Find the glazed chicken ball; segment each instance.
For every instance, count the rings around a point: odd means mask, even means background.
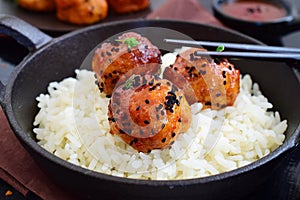
[[[175,63],[164,70],[164,78],[169,80],[180,87],[184,92],[189,103],[192,104],[196,102],[201,102],[205,108],[210,108],[218,110],[227,106],[233,105],[238,94],[239,93],[240,71],[234,67],[235,66],[226,59],[212,59],[206,56],[196,56],[196,51],[205,51],[204,49],[196,48],[190,48],[177,56]]]
[[[115,86],[119,79],[126,74],[128,75],[129,71],[133,70],[137,73],[142,73],[144,72],[152,74],[156,74],[160,72],[161,57],[161,53],[159,49],[155,46],[146,38],[137,33],[132,32],[128,32],[108,42],[102,44],[95,52],[92,62],[92,69],[97,75],[100,90],[109,96],[112,95]]]
[[[109,122],[111,127],[110,132],[119,136],[128,144],[138,151],[146,153],[154,149],[163,149],[168,147],[175,141],[179,134],[185,132],[189,127],[191,119],[191,109],[182,92],[178,87],[169,81],[164,79],[160,79],[157,75],[152,75],[146,74],[144,75],[133,75],[128,79],[118,84],[110,100],[108,116]]]

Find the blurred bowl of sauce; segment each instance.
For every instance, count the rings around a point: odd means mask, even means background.
[[[289,2],[281,0],[214,0],[213,7],[213,11],[215,16],[225,25],[229,27],[258,39],[267,44],[272,45],[281,45],[281,37],[287,34],[296,30],[300,30],[300,21],[295,14],[293,6]]]

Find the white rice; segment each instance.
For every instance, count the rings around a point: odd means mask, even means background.
[[[50,83],[47,94],[41,94],[37,99],[40,110],[34,121],[36,135],[40,145],[50,152],[63,159],[72,163],[91,170],[117,176],[140,179],[162,180],[185,179],[208,176],[239,168],[255,161],[265,156],[281,145],[285,138],[284,133],[287,127],[287,120],[281,121],[279,113],[268,111],[272,106],[260,91],[257,83],[253,84],[250,75],[245,75],[241,80],[241,89],[234,105],[218,111],[207,109],[203,111],[200,103],[192,105],[192,123],[190,129],[185,133],[180,135],[171,148],[163,150],[153,150],[150,154],[139,153],[126,144],[117,136],[111,135],[107,115],[109,99],[100,93],[95,83],[94,73],[86,70],[76,70],[77,78],[67,78],[59,83],[55,82]]]

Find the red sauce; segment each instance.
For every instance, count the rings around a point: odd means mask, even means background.
[[[287,15],[287,11],[283,8],[271,3],[260,1],[251,0],[249,1],[237,1],[230,3],[226,3],[221,6],[222,10],[227,14],[233,17],[240,19],[249,21],[264,22],[270,22],[284,17]]]

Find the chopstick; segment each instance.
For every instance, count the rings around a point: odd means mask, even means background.
[[[283,59],[300,59],[300,53],[270,53],[252,52],[226,52],[206,51],[199,51],[195,53],[198,56],[213,56],[230,57],[249,58],[266,58]]]
[[[214,47],[223,46],[226,48],[234,49],[247,50],[262,51],[277,52],[300,53],[300,48],[287,47],[271,46],[256,45],[248,44],[230,43],[220,42],[200,41],[183,40],[171,39],[164,39],[164,42],[169,43],[179,44],[183,45],[196,46],[200,47],[203,46],[210,46]]]
[[[214,51],[200,51],[196,52],[196,55],[201,56],[207,55],[216,56],[236,57],[247,58],[247,57],[254,58],[273,58],[277,59],[277,58],[281,59],[285,58],[292,59],[300,59],[300,48],[286,47],[270,46],[254,45],[250,44],[228,43],[220,42],[198,41],[185,40],[169,39],[164,39],[164,42],[169,43],[178,44],[196,47],[209,46],[215,47],[224,46],[227,50],[227,48],[232,49],[244,50],[251,51],[249,50],[255,51],[259,51],[257,52],[240,52],[224,51],[220,52]]]

